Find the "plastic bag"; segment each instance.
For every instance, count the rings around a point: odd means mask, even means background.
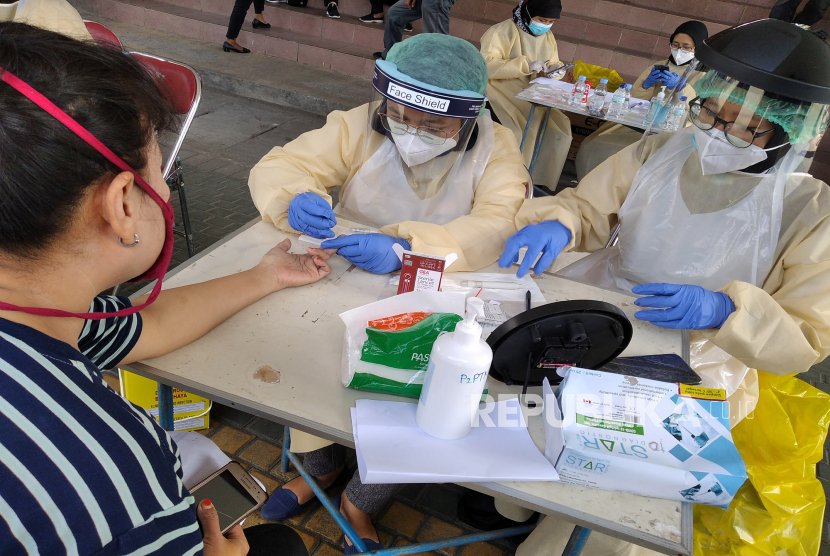
[[[825,503],[825,494],[815,472],[817,462],[822,459],[823,446],[830,420],[830,396],[792,376],[779,376],[759,371],[759,400],[754,412],[740,422],[732,431],[734,441],[744,459],[749,477],[726,510],[696,505],[694,509],[694,555],[701,556],[773,554],[777,556],[814,556],[818,554]]]
[[[433,313],[415,324],[396,331],[381,330],[370,326],[366,328],[367,338],[362,347],[361,360],[398,369],[404,369],[421,371],[427,368],[431,351],[435,341],[441,333],[454,331],[457,323],[463,319],[460,315],[452,313]]]
[[[593,87],[597,86],[602,78],[608,79],[607,88],[609,93],[613,93],[623,82],[623,80],[619,73],[614,70],[596,65],[586,63],[578,59],[572,71],[574,80],[578,80],[580,76],[585,75],[587,81],[592,81]]]

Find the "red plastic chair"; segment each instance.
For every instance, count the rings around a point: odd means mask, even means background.
[[[201,79],[197,72],[187,64],[140,52],[126,52],[131,56],[138,60],[155,78],[173,104],[177,114],[185,116],[181,129],[169,156],[164,164],[163,175],[171,189],[178,193],[181,208],[183,231],[174,228],[174,232],[185,238],[190,258],[195,255],[192,236],[192,230],[187,205],[181,161],[178,155],[183,142],[196,113],[201,97]]]
[[[114,46],[121,48],[122,44],[118,38],[110,29],[99,23],[92,21],[84,20],[84,24],[96,43],[100,46]]]

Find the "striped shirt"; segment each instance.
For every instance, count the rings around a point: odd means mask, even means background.
[[[26,326],[0,319],[0,555],[36,554],[47,555],[183,555],[202,554],[202,542],[192,498],[183,485],[177,446],[146,412],[121,398],[105,384],[100,369],[112,368],[135,346],[142,329],[141,316],[137,315],[87,322],[79,339],[79,350]],[[131,305],[127,297],[98,296],[89,311],[114,311]]]

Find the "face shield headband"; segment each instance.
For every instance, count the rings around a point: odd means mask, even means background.
[[[56,119],[97,151],[118,168],[133,174],[135,181],[160,207],[165,220],[166,230],[165,240],[160,254],[152,267],[134,281],[156,279],[156,283],[150,295],[145,303],[113,312],[98,312],[76,313],[56,309],[29,307],[22,307],[6,303],[0,301],[0,310],[18,311],[48,317],[72,317],[90,320],[98,320],[131,315],[145,308],[155,301],[161,290],[163,277],[171,260],[173,248],[173,227],[174,215],[172,205],[162,199],[159,195],[138,173],[76,121],[48,99],[29,85],[0,66],[0,79],[19,92]]]
[[[457,118],[470,119],[478,117],[482,111],[485,103],[485,96],[469,91],[469,97],[446,90],[429,89],[399,78],[393,75],[394,65],[386,70],[380,66],[388,63],[384,61],[377,61],[373,79],[373,88],[382,96],[404,106],[434,115]]]

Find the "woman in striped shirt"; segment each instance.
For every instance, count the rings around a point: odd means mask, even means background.
[[[160,171],[161,157],[155,134],[172,128],[174,120],[167,98],[144,68],[124,54],[20,23],[0,23],[0,554],[145,555],[245,555],[250,541],[251,554],[297,554],[306,551],[297,534],[279,525],[249,528],[248,539],[239,526],[222,536],[215,509],[208,502],[197,507],[183,483],[178,448],[153,419],[115,394],[102,380],[101,369],[167,353],[200,337],[242,308],[277,290],[318,281],[330,271],[325,251],[312,250],[306,255],[289,254],[287,240],[273,248],[255,268],[226,278],[152,294],[134,308],[127,298],[97,294],[138,275],[160,276],[166,269],[172,247],[170,193]]]

